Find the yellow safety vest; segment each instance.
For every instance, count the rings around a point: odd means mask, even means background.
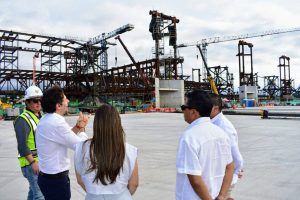
[[[30,128],[30,132],[28,136],[27,143],[29,149],[30,149],[35,160],[38,161],[37,152],[35,141],[35,130],[39,121],[39,118],[31,112],[27,110],[24,110],[24,111],[19,117],[23,118],[26,121]],[[24,167],[29,165],[29,163],[27,159],[26,158],[19,155],[18,157],[20,164],[21,167]]]

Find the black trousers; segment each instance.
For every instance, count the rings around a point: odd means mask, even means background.
[[[69,200],[71,199],[70,180],[68,174],[68,173],[61,175],[57,176],[53,175],[45,174],[41,172],[39,175],[38,179],[38,183],[39,187],[45,198],[45,200]]]

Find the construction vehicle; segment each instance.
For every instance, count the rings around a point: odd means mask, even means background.
[[[0,99],[0,119],[6,119],[4,120],[15,119],[19,114],[20,116],[20,108],[18,107],[13,107],[13,105],[12,104],[3,102]]]
[[[0,100],[0,109],[3,109],[4,110],[8,108],[12,108],[12,104],[7,103],[3,102]]]

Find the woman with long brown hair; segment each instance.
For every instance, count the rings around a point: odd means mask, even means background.
[[[134,193],[138,185],[137,148],[125,142],[125,134],[121,124],[121,119],[117,110],[109,105],[105,104],[96,110],[93,127],[94,134],[92,138],[80,143],[76,146],[75,157],[74,159],[77,181],[86,192],[86,200],[102,199],[109,200],[131,200]]]

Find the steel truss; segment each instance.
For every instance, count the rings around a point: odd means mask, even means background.
[[[254,80],[253,72],[253,68],[252,49],[253,45],[252,43],[248,43],[242,40],[240,40],[238,44],[238,52],[237,56],[239,57],[239,82],[240,86],[246,85],[249,86],[254,86],[255,81]],[[250,59],[250,72],[246,73],[245,68],[245,58],[247,55]],[[246,53],[245,48],[245,46],[249,47],[249,53]]]
[[[33,84],[33,69],[21,69],[19,65],[20,52],[31,54],[30,59],[38,52],[41,54],[40,60],[41,68],[36,71],[36,85],[44,90],[54,85],[58,85],[63,88],[67,96],[71,98],[83,99],[87,96],[98,97],[104,95],[131,94],[135,94],[139,95],[144,94],[152,94],[154,90],[154,78],[184,79],[176,74],[167,77],[162,76],[160,71],[157,72],[159,64],[163,62],[170,69],[183,63],[183,58],[169,58],[157,60],[153,59],[113,68],[106,70],[102,69],[99,63],[99,57],[104,51],[104,49],[75,38],[62,38],[4,30],[0,30],[0,95],[7,95],[15,98],[24,94],[25,89]],[[199,88],[210,88],[204,83],[198,83],[187,81],[185,85],[186,89]],[[145,76],[143,79],[141,73]]]
[[[280,96],[282,97],[285,95],[291,95],[293,90],[292,85],[292,81],[290,77],[290,58],[284,55],[283,55],[279,57],[279,66],[278,64],[280,75]]]
[[[178,76],[179,72],[178,71],[177,64],[176,59],[177,61],[177,31],[176,24],[179,23],[179,19],[178,19],[174,16],[169,16],[159,12],[155,10],[150,10],[149,13],[152,16],[151,21],[149,26],[149,30],[152,34],[153,41],[154,39],[155,41],[155,56],[157,65],[156,68],[155,73],[156,71],[156,77],[160,77],[163,76],[167,78],[165,79],[179,79]],[[166,64],[165,66],[162,62],[158,62],[161,60],[160,55],[164,56],[164,40],[163,42],[164,37],[169,37],[169,46],[173,46],[173,59],[170,59],[175,62],[172,64]],[[160,65],[164,65],[164,66],[165,72],[162,74],[160,74]],[[165,24],[169,24],[167,25],[165,27]],[[164,30],[168,30],[167,32]],[[182,71],[181,74],[182,76]]]
[[[233,74],[228,72],[228,67],[214,66],[215,67],[210,67],[208,68],[211,73],[214,80],[219,93],[222,95],[228,95],[233,94],[234,90],[233,89],[233,83],[234,79],[233,78]]]
[[[277,96],[278,96],[280,91],[279,82],[279,77],[274,75],[272,76],[266,76],[262,77],[264,78],[264,88],[261,90],[270,98],[268,99],[273,99]]]

